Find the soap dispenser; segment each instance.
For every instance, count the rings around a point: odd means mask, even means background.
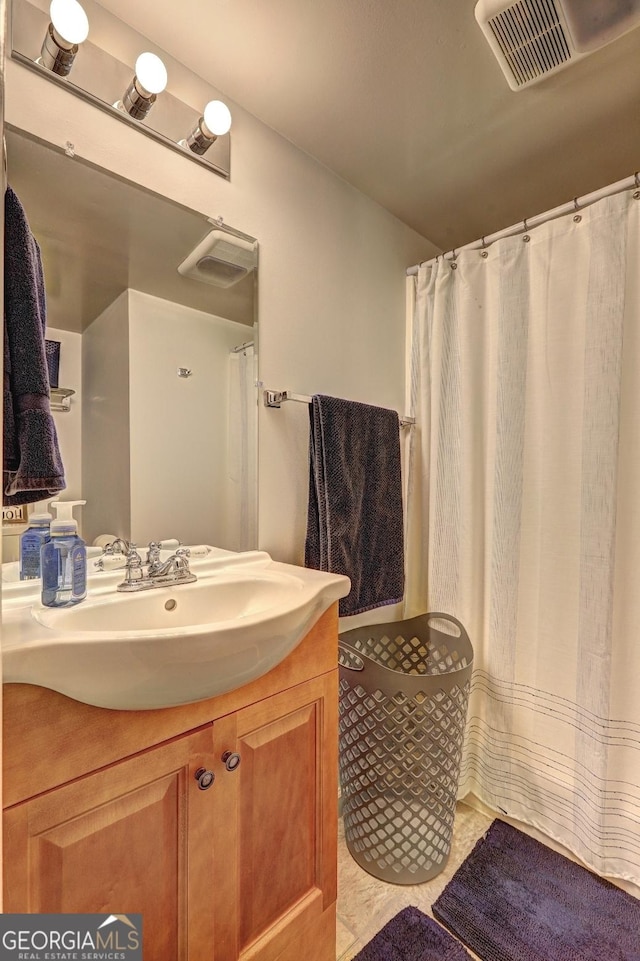
[[[84,541],[79,537],[77,523],[73,516],[73,506],[86,504],[84,500],[77,501],[52,501],[51,505],[56,511],[56,518],[51,522],[50,533],[50,540],[42,546],[41,553],[42,581],[42,604],[49,607],[69,606],[81,602],[86,596],[86,549]]]
[[[28,527],[21,535],[19,545],[19,572],[20,580],[38,579],[41,575],[41,546],[50,539],[50,525],[52,516],[47,510],[47,501],[43,501],[36,504],[34,510],[28,518]]]

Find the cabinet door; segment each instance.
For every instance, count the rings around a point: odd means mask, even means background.
[[[228,775],[227,783],[234,782],[237,793],[237,897],[233,898],[227,886],[221,891],[226,900],[222,914],[235,925],[235,947],[215,961],[253,960],[270,961],[293,950],[293,957],[308,957],[309,944],[296,943],[309,929],[317,929],[322,918],[326,945],[317,956],[332,961],[335,957],[335,922],[333,907],[336,898],[337,762],[337,679],[334,671],[238,712],[236,749],[242,760],[237,770]]]
[[[208,726],[5,810],[5,912],[46,913],[140,913],[143,917],[143,945],[145,961],[202,961],[213,957],[212,845],[216,782],[207,790],[200,789],[194,773],[200,768],[212,768],[213,758],[212,727]],[[189,906],[188,892],[197,893]]]

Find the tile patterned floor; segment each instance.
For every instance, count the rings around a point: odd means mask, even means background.
[[[337,955],[338,961],[350,961],[384,924],[403,908],[412,905],[417,907],[426,914],[432,915],[431,906],[475,844],[492,823],[493,817],[480,812],[461,802],[457,806],[451,855],[446,868],[434,880],[418,885],[393,885],[378,880],[361,869],[348,852],[344,838],[342,820],[339,826]]]
[[[351,961],[382,926],[406,906],[414,905],[426,914],[432,916],[431,906],[478,840],[487,830],[496,816],[475,799],[474,807],[458,801],[450,858],[446,868],[434,880],[418,885],[393,885],[377,880],[361,869],[348,852],[344,838],[343,822],[339,820],[338,856],[337,961]],[[573,860],[578,860],[566,849],[528,826],[504,817],[505,820]],[[640,888],[630,882],[611,879],[621,888],[640,900]],[[467,950],[471,958],[476,959],[476,955]]]

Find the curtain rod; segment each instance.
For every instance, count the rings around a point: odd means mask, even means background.
[[[416,275],[420,266],[429,266],[435,264],[440,257],[451,260],[456,258],[461,250],[480,249],[490,246],[495,241],[527,231],[546,222],[553,220],[591,205],[604,197],[616,194],[632,188],[640,188],[640,176],[637,171],[634,175],[581,197],[545,212],[519,222],[513,225],[460,247],[438,255],[425,262],[408,267],[405,273],[409,276]]]
[[[312,403],[312,397],[308,395],[298,394],[287,391],[276,391],[264,389],[263,394],[264,406],[272,408],[279,408],[283,402],[290,401],[300,402],[308,404]],[[400,417],[400,427],[410,427],[415,425],[415,417]]]
[[[254,346],[254,341],[249,341],[239,345],[231,348],[230,353],[237,353],[241,352],[246,349]]]

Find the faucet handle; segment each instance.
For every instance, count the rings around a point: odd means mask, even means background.
[[[143,572],[142,567],[143,563],[142,558],[138,552],[135,544],[130,544],[126,555],[125,582],[129,583],[143,579]]]
[[[111,556],[115,554],[120,554],[127,556],[132,546],[135,548],[135,545],[131,545],[129,542],[122,538],[118,537],[113,541],[105,545],[103,552],[104,555]]]
[[[152,569],[156,568],[160,562],[160,556],[161,546],[159,542],[152,541],[148,544],[146,560],[146,564]]]

